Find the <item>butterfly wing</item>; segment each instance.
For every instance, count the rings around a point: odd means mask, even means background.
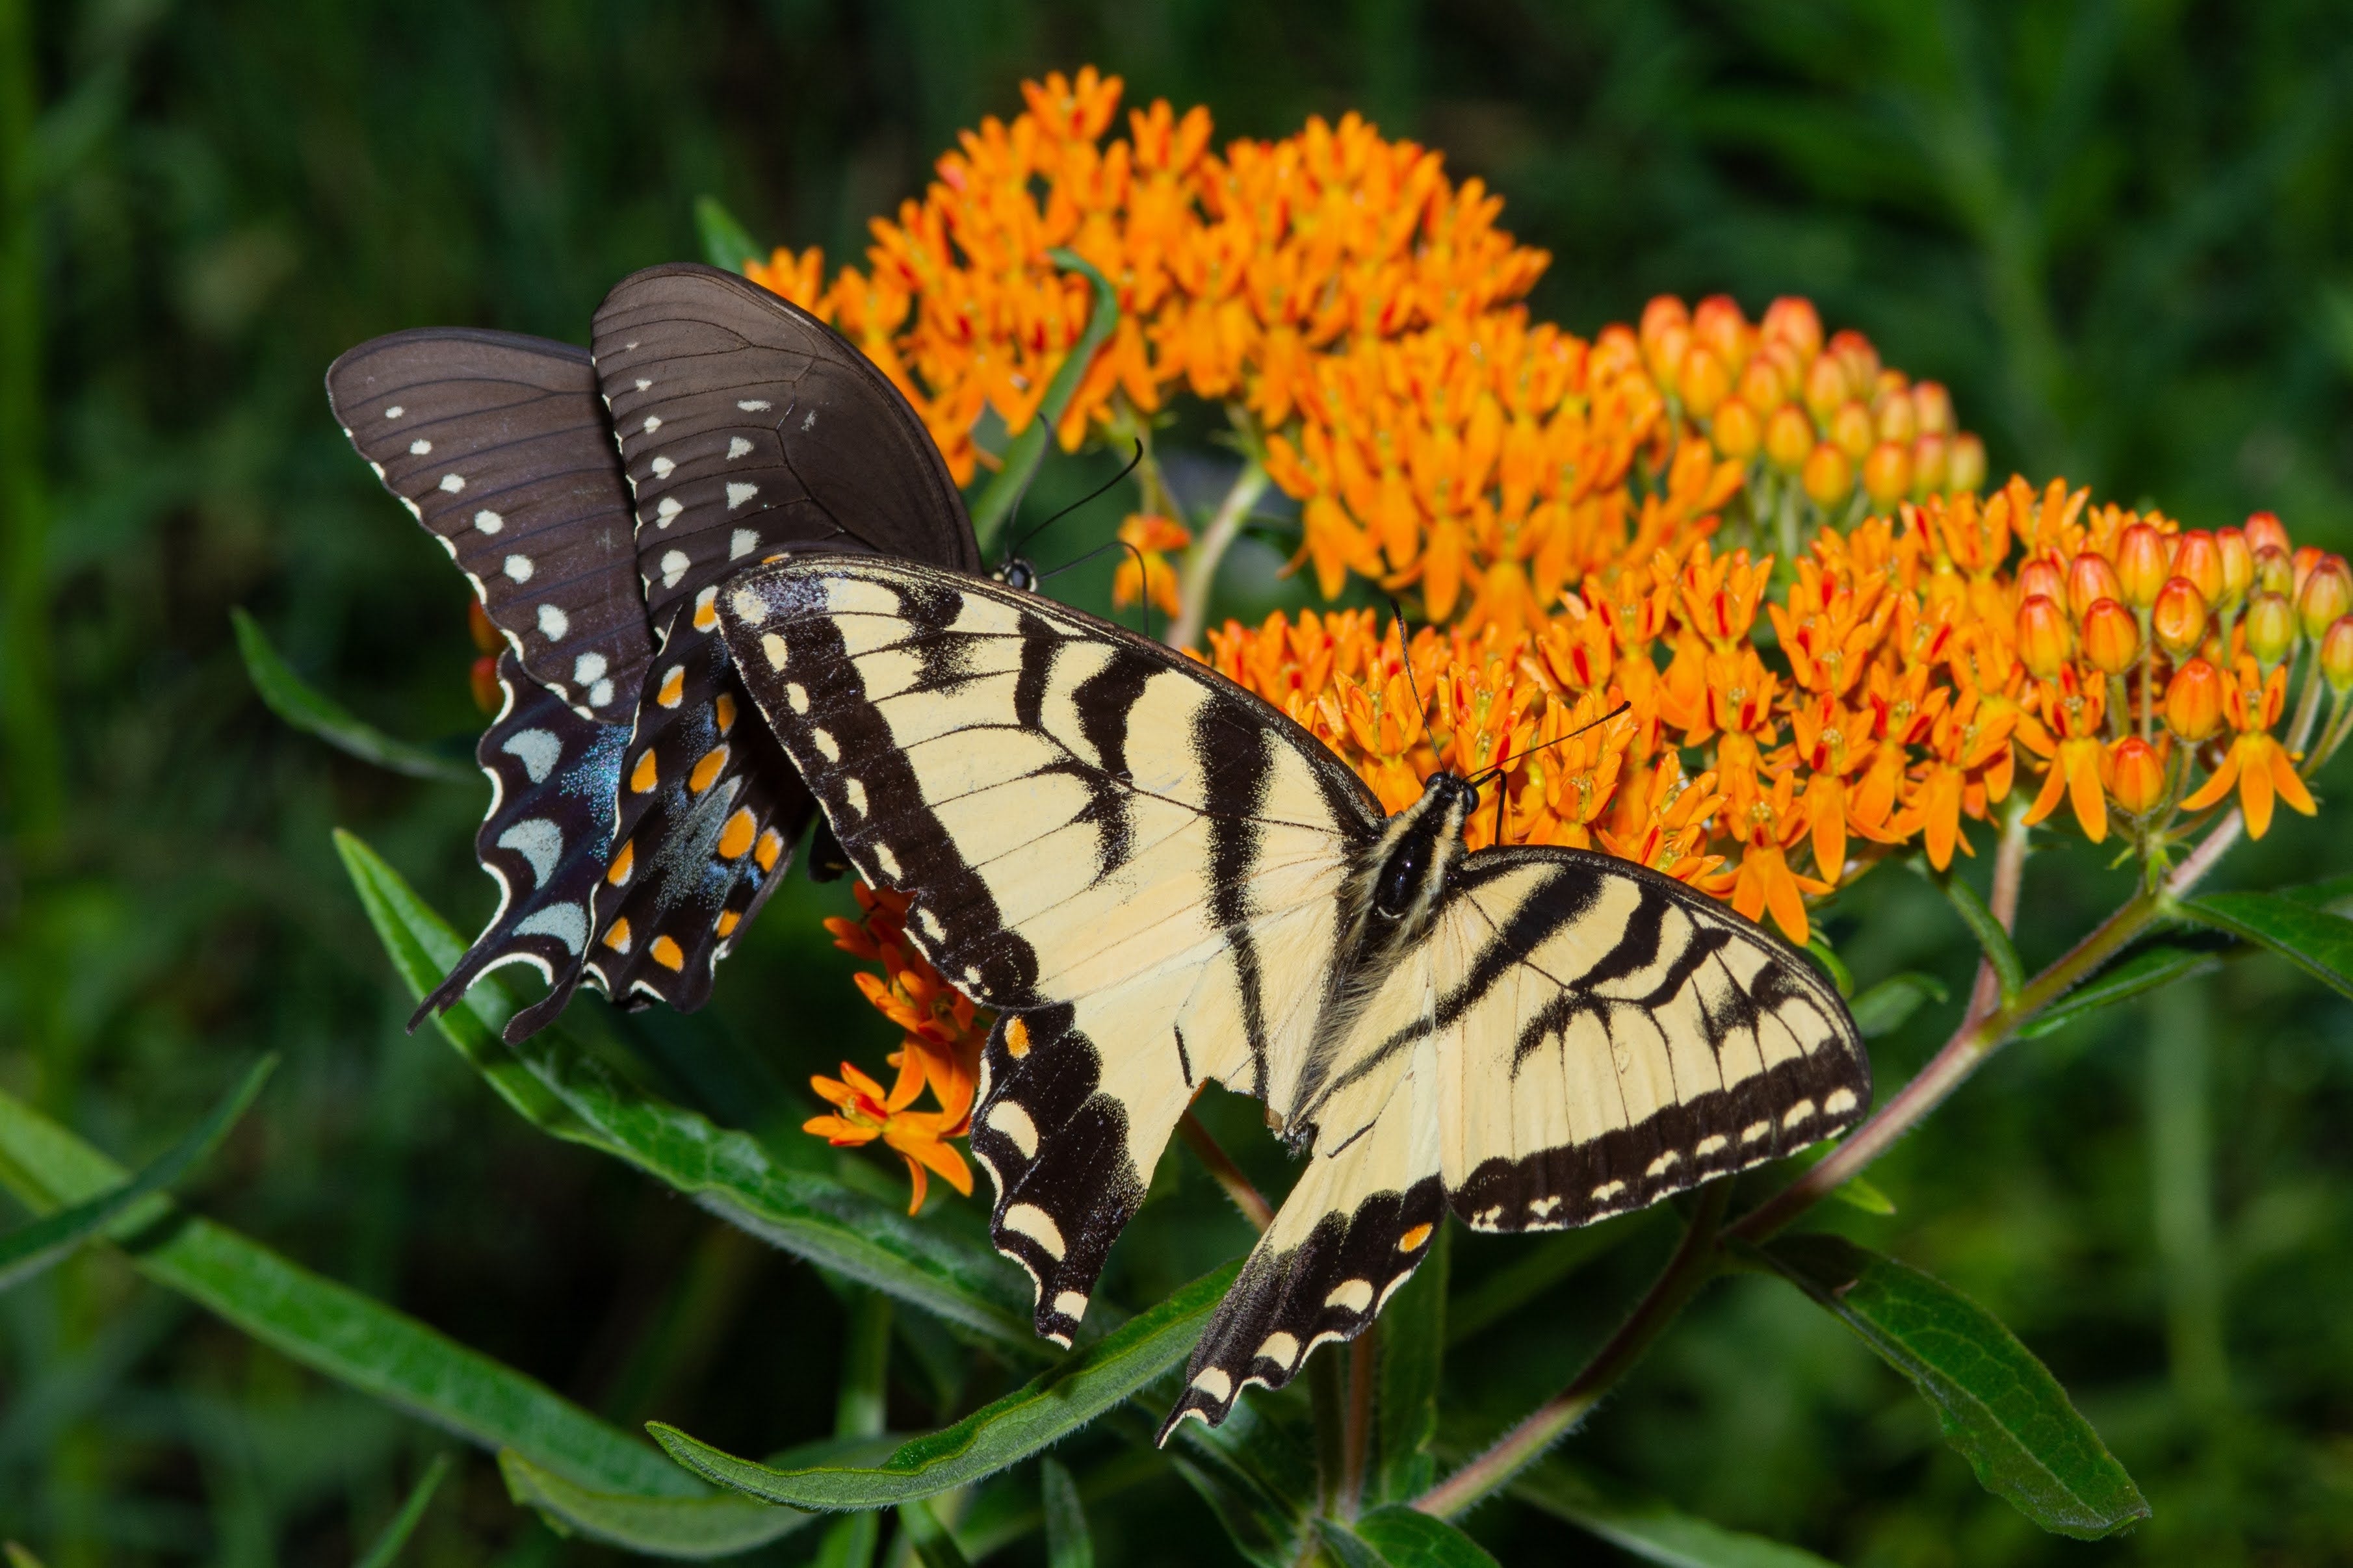
[[[581,718],[566,700],[530,679],[512,648],[499,658],[498,677],[504,700],[501,713],[478,742],[477,758],[491,784],[491,801],[477,837],[477,858],[500,886],[500,903],[483,931],[436,991],[423,1001],[409,1026],[455,1002],[483,973],[512,963],[529,963],[554,985],[577,967],[588,940],[590,895],[606,870],[612,834],[610,809],[628,729]]]
[[[386,486],[451,552],[532,679],[596,720],[624,722],[653,649],[636,574],[631,504],[588,354],[572,345],[514,334],[457,329],[423,329],[380,337],[342,354],[326,374],[330,402],[348,437]]]
[[[1419,949],[1388,973],[1292,1113],[1315,1128],[1314,1158],[1187,1363],[1187,1387],[1162,1435],[1187,1415],[1218,1423],[1248,1382],[1281,1386],[1313,1343],[1360,1332],[1419,1261],[1444,1205],[1481,1231],[1550,1230],[1583,1225],[1799,1149],[1852,1125],[1871,1102],[1869,1061],[1845,1006],[1804,958],[1716,900],[1643,867],[1587,851],[1526,847],[1482,852],[1465,862]]]
[[[1199,1086],[1212,1079],[1261,1096],[1305,1047],[1324,999],[1343,876],[1381,820],[1377,804],[1353,773],[1296,726],[1194,661],[1085,615],[984,580],[871,557],[801,557],[758,568],[725,589],[721,620],[751,692],[821,805],[849,859],[871,883],[911,891],[908,937],[952,981],[1001,1015],[985,1050],[971,1146],[997,1184],[992,1238],[1036,1279],[1039,1331],[1067,1343],[1113,1241],[1135,1209],[1169,1133]]]

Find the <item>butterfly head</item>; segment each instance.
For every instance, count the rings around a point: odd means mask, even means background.
[[[1039,578],[1034,564],[1027,559],[1017,555],[1008,555],[991,574],[994,580],[1019,592],[1033,593],[1038,592]]]
[[[1410,940],[1426,924],[1454,869],[1467,855],[1462,826],[1478,803],[1478,789],[1458,774],[1441,771],[1427,779],[1422,797],[1392,817],[1359,870],[1360,926],[1372,940]]]

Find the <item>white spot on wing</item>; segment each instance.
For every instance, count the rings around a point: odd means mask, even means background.
[[[575,955],[583,949],[586,939],[587,921],[586,911],[577,904],[552,904],[518,922],[514,929],[516,935],[544,935],[553,937]]]
[[[386,407],[384,411],[383,416],[389,420],[396,420],[403,416],[406,409],[403,405],[396,405]]]
[[[477,511],[472,521],[475,528],[484,535],[494,535],[502,531],[505,522],[501,513],[489,509],[483,509]]]
[[[575,662],[572,678],[575,682],[584,686],[592,685],[601,679],[607,673],[607,662],[603,653],[591,651],[580,655]]]
[[[806,714],[809,707],[808,694],[804,687],[798,683],[786,683],[786,694],[788,706],[796,714]]]
[[[1323,1305],[1329,1307],[1336,1306],[1352,1313],[1363,1313],[1374,1300],[1374,1288],[1368,1279],[1356,1279],[1345,1281],[1328,1294]]]
[[[600,679],[594,683],[588,695],[591,707],[603,707],[612,701],[615,690],[613,681],[608,679]]]
[[[672,588],[676,586],[691,565],[690,558],[681,551],[672,550],[665,553],[659,563],[664,588]]]
[[[1075,1321],[1083,1317],[1089,1303],[1089,1297],[1075,1291],[1063,1291],[1059,1293],[1054,1303],[1053,1310],[1059,1314]]]
[[[1208,1394],[1212,1401],[1223,1404],[1232,1393],[1232,1379],[1227,1372],[1215,1366],[1204,1369],[1193,1381],[1191,1387]]]
[[[729,482],[726,487],[727,505],[731,511],[751,501],[758,493],[758,485],[748,482]]]
[[[568,616],[559,607],[551,604],[542,604],[537,610],[537,625],[543,635],[551,641],[561,641],[568,633]]]
[[[1295,1336],[1286,1331],[1277,1331],[1268,1337],[1256,1352],[1256,1357],[1271,1361],[1287,1371],[1293,1363],[1299,1352],[1299,1343]]]
[[[649,378],[635,378],[634,384],[635,389],[639,392],[644,392],[649,389],[652,384]]]
[[[1823,1110],[1826,1114],[1834,1116],[1843,1114],[1852,1110],[1857,1105],[1857,1098],[1852,1089],[1841,1088],[1832,1091],[1823,1100]]]
[[[1056,1222],[1043,1209],[1030,1204],[1017,1204],[1008,1209],[1001,1223],[1005,1229],[1031,1239],[1054,1260],[1059,1261],[1065,1256],[1066,1245]]]
[[[454,495],[465,489],[466,481],[462,476],[453,471],[444,475],[439,482],[438,488],[444,492]]]
[[[772,409],[772,404],[768,400],[746,399],[738,401],[737,407],[744,412],[765,412]]]
[[[408,449],[411,455],[417,456],[429,455],[433,448],[430,440],[421,437],[412,442]]]
[[[772,632],[765,634],[762,638],[762,649],[774,669],[782,670],[786,663],[786,647],[783,637]]]
[[[666,496],[657,505],[657,528],[667,529],[683,510],[683,504],[674,496]]]
[[[862,782],[855,778],[844,780],[845,797],[851,811],[860,817],[870,816],[868,795]]]
[[[903,877],[902,868],[889,847],[879,843],[873,846],[871,852],[878,866],[893,883],[902,880]],[[967,973],[968,981],[976,984],[980,976],[976,968],[968,968]]]
[[[651,460],[650,468],[657,479],[666,479],[674,471],[676,464],[666,456],[658,455]]]
[[[840,756],[840,750],[838,742],[827,730],[813,727],[809,733],[811,742],[828,763],[838,763]]]
[[[1815,1102],[1810,1099],[1803,1099],[1792,1104],[1783,1115],[1781,1124],[1785,1129],[1793,1128],[1812,1117],[1816,1110]]]
[[[497,841],[499,847],[521,855],[533,868],[535,886],[544,886],[553,873],[563,848],[563,834],[554,822],[545,818],[531,818],[512,825],[502,833]]]
[[[1032,1119],[1021,1106],[1008,1099],[992,1108],[987,1119],[987,1125],[1010,1141],[1025,1159],[1034,1157],[1039,1142],[1039,1135]]]
[[[650,435],[658,431],[662,422],[659,416],[649,415],[644,420],[641,427],[644,434]]]
[[[531,782],[535,784],[544,783],[561,758],[561,742],[553,732],[543,729],[533,728],[519,731],[501,742],[501,750],[516,757],[522,763]]]
[[[726,456],[729,460],[734,460],[748,455],[754,450],[753,444],[747,439],[739,436],[731,438]]]
[[[740,528],[733,531],[731,537],[730,560],[739,559],[753,552],[759,546],[759,536],[756,531],[747,528]]]
[[[518,584],[528,582],[533,574],[534,567],[533,561],[526,555],[516,553],[505,558],[502,569],[506,577]]]

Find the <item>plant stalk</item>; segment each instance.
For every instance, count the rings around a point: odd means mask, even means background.
[[[1274,1215],[1271,1207],[1189,1108],[1177,1123],[1179,1133],[1247,1220],[1262,1235],[1269,1227]]]
[[[2014,931],[2030,833],[2025,822],[2025,801],[2014,793],[2003,814],[2001,831],[1997,848],[1988,908],[2006,934]],[[1968,1005],[1964,1014],[1965,1022],[1978,1020],[1993,1011],[2000,1002],[2000,978],[1989,959],[1981,958]]]
[[[1370,1455],[1377,1354],[1378,1324],[1368,1324],[1349,1345],[1347,1419],[1341,1436],[1341,1474],[1336,1504],[1338,1519],[1352,1521],[1361,1510]]]
[[[1165,637],[1169,647],[1189,648],[1199,640],[1208,611],[1209,597],[1221,560],[1270,482],[1264,467],[1255,457],[1246,457],[1240,471],[1206,530],[1189,552],[1179,584],[1180,613]]]

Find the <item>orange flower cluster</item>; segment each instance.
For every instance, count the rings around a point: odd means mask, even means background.
[[[1963,820],[1982,820],[2010,794],[2021,760],[2043,774],[2027,821],[2042,821],[2064,800],[2089,838],[2105,838],[2113,805],[2154,853],[2178,816],[2219,805],[2235,788],[2253,835],[2268,830],[2274,798],[2310,813],[2305,777],[2326,755],[2297,756],[2321,688],[2353,689],[2353,580],[2341,559],[2291,549],[2276,520],[2260,514],[2241,530],[2185,532],[2162,516],[2087,506],[2087,493],[2013,482],[1991,498],[1935,496],[1843,531],[1820,531],[1793,573],[1702,538],[1592,574],[1540,619],[1422,628],[1406,644],[1371,611],[1312,612],[1210,630],[1208,663],[1284,710],[1349,762],[1392,812],[1415,798],[1430,773],[1503,768],[1494,803],[1469,824],[1469,842],[1593,847],[1678,876],[1804,942],[1810,932],[1806,903],[1912,842],[1941,870],[1969,846]],[[2305,658],[2299,718],[2278,734],[2298,656]]]
[[[974,1181],[962,1154],[944,1141],[967,1134],[981,1049],[992,1020],[954,989],[907,942],[903,928],[907,897],[859,885],[854,888],[863,915],[858,921],[831,917],[825,922],[838,947],[879,966],[881,973],[860,973],[854,979],[869,1003],[904,1032],[900,1049],[886,1059],[898,1074],[890,1090],[850,1063],[842,1063],[842,1079],[813,1076],[812,1087],[837,1112],[810,1118],[803,1129],[839,1146],[860,1146],[880,1139],[905,1161],[912,1186],[909,1214],[920,1211],[927,1189],[927,1172],[938,1173],[961,1194],[970,1195]],[[912,1109],[927,1087],[937,1103],[934,1110]]]

